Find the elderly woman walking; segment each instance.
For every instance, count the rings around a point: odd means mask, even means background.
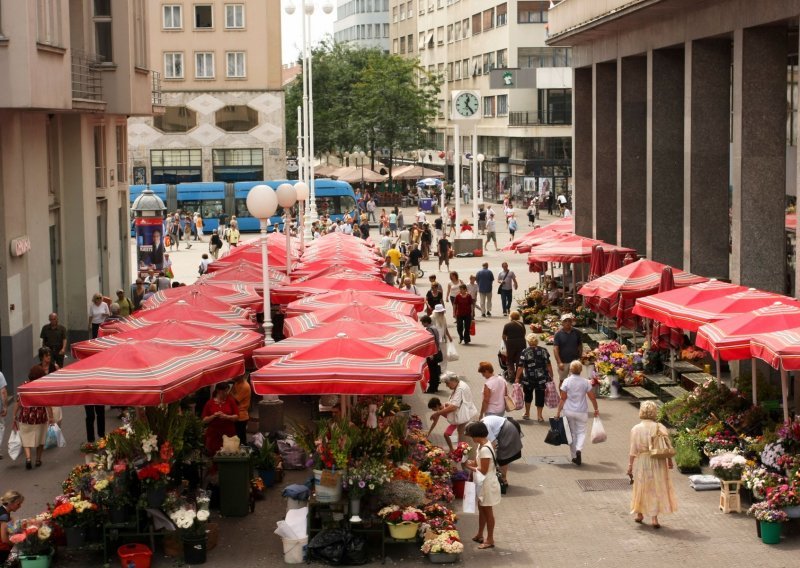
[[[642,523],[645,515],[651,518],[652,528],[660,528],[658,517],[659,513],[672,513],[677,511],[677,502],[669,471],[674,468],[672,458],[662,459],[651,458],[649,451],[651,439],[657,432],[667,437],[668,433],[664,426],[656,422],[658,411],[656,404],[650,400],[641,403],[639,413],[640,422],[631,429],[628,474],[633,479],[633,490],[631,502],[631,514],[636,514],[635,522]]]
[[[519,358],[515,381],[522,385],[524,395],[525,409],[524,420],[530,419],[530,408],[535,396],[535,404],[538,422],[544,422],[543,411],[546,385],[553,380],[553,370],[548,351],[544,348],[538,346],[538,335],[531,333],[526,336],[528,347],[523,350]]]
[[[583,367],[579,360],[570,362],[569,369],[570,374],[561,384],[561,397],[556,414],[556,418],[560,418],[562,409],[567,420],[570,430],[572,440],[570,444],[570,449],[573,463],[580,467],[582,461],[581,454],[585,439],[588,414],[587,396],[591,401],[594,408],[594,417],[600,416],[596,398],[588,380],[580,376]]]

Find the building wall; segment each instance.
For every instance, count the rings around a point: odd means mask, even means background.
[[[346,42],[357,48],[377,48],[388,53],[390,48],[389,29],[390,15],[389,0],[338,0],[336,4],[336,19],[334,23],[334,42]]]

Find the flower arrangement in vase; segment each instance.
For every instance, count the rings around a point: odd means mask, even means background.
[[[365,459],[351,465],[347,470],[342,480],[343,488],[348,491],[351,498],[360,497],[368,493],[377,492],[386,484],[392,480],[392,471],[385,463],[376,459]]]
[[[425,521],[426,517],[422,510],[411,506],[401,507],[397,505],[389,505],[378,511],[378,515],[386,524],[395,525],[405,523],[421,523]]]
[[[743,474],[742,480],[746,488],[750,490],[757,499],[762,499],[766,498],[768,489],[786,483],[786,478],[769,470],[762,466],[757,467],[753,466],[747,466]]]
[[[79,496],[58,495],[55,499],[54,505],[50,513],[53,523],[64,529],[76,527],[87,527],[94,519],[94,513],[98,508],[96,504],[90,501],[83,499]]]
[[[458,442],[455,448],[450,452],[449,456],[454,462],[459,463],[465,462],[467,460],[468,454],[471,448],[466,442]]]

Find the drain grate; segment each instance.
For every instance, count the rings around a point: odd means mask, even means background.
[[[524,458],[524,462],[530,465],[544,464],[555,465],[561,465],[570,464],[571,462],[570,458],[566,456],[561,455],[559,456],[529,456]]]
[[[613,491],[626,490],[630,488],[630,483],[629,479],[611,478],[613,479],[580,479],[576,481],[582,491],[586,492],[595,491]]]

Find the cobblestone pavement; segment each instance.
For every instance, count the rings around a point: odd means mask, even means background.
[[[629,430],[637,421],[637,409],[625,400],[600,400],[600,412],[609,437],[605,444],[585,446],[581,468],[569,463],[568,448],[544,445],[546,426],[532,421],[523,422],[523,459],[510,465],[510,490],[496,509],[495,549],[479,551],[469,539],[477,529],[477,515],[461,515],[458,526],[467,544],[460,564],[479,566],[481,562],[509,567],[604,566],[762,567],[769,568],[797,567],[800,556],[800,531],[791,526],[793,534],[775,546],[764,545],[756,538],[754,521],[743,514],[722,514],[718,509],[718,492],[693,492],[685,476],[673,472],[679,505],[677,514],[661,516],[662,530],[636,524],[628,513],[630,491],[625,474]],[[283,561],[281,542],[273,533],[276,521],[282,518],[286,509],[278,487],[267,491],[267,500],[258,503],[255,514],[239,519],[221,519],[219,547],[209,553],[209,566],[244,568],[281,565]],[[60,490],[60,483],[72,467],[83,459],[77,448],[84,438],[82,408],[65,408],[64,427],[69,447],[46,451],[42,468],[27,472],[21,459],[13,463],[6,455],[0,463],[0,491],[13,488],[27,496],[19,516],[38,513]],[[470,346],[459,346],[460,360],[450,364],[450,369],[465,375],[477,397],[482,390],[482,380],[476,371],[479,360],[495,364],[504,317],[477,318],[477,335]],[[485,259],[496,273],[502,260],[507,260],[517,275],[521,292],[538,277],[528,273],[524,255],[489,251],[484,258],[455,258],[450,265],[464,277],[476,271]],[[177,278],[191,283],[196,277],[200,255],[207,247],[194,245],[191,249],[172,254]],[[414,545],[387,546],[387,564],[428,564]],[[76,553],[59,560],[59,566],[102,566],[98,554]],[[578,480],[617,480],[620,489],[583,492]],[[427,420],[427,395],[407,397],[415,412]],[[308,415],[309,410],[297,401],[286,401],[286,415]],[[288,472],[283,484],[301,482],[308,476],[305,472]],[[504,222],[498,222],[500,246],[509,241]],[[176,566],[177,562],[158,556],[152,566]],[[426,292],[427,275],[437,270],[434,259],[424,264]],[[106,412],[109,428],[116,424],[113,411]],[[433,440],[443,443],[440,425]],[[499,297],[495,296],[496,313],[500,313]],[[525,222],[524,211],[519,212],[518,219]],[[552,416],[553,411],[545,408],[545,416]],[[447,396],[443,386],[439,396]],[[554,219],[545,216],[544,224]],[[440,280],[448,278],[443,271]]]

